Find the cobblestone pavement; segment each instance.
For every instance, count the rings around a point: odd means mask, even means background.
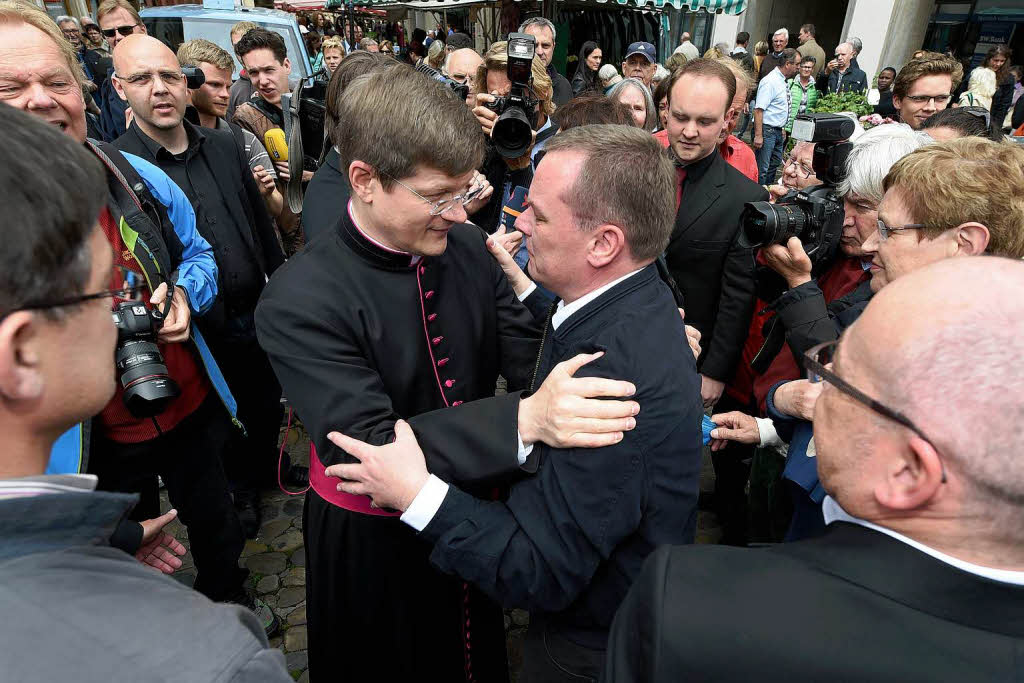
[[[246,542],[240,563],[250,570],[252,588],[281,618],[281,632],[269,642],[284,652],[288,671],[299,683],[308,683],[308,671],[305,590],[305,553],[302,536],[302,518],[303,496],[290,496],[278,490],[262,492],[263,523],[258,538]],[[509,663],[514,683],[522,662],[522,645],[530,616],[524,609],[506,610],[505,623],[508,639]],[[288,450],[294,464],[308,465],[309,440],[300,423],[293,426],[288,438]],[[721,533],[713,514],[701,512],[698,519],[698,542],[715,543]],[[183,559],[183,565],[173,577],[191,587],[196,575],[190,552]],[[709,457],[705,454],[701,485],[702,491],[713,490],[713,474]],[[168,529],[188,548],[187,535],[179,522],[175,521]],[[160,492],[163,512],[170,508],[164,492]]]

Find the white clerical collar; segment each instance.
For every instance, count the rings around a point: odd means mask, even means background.
[[[559,326],[575,313],[587,304],[596,299],[611,288],[643,270],[643,267],[631,272],[588,293],[571,303],[566,305],[561,299],[557,305],[556,310],[552,317],[551,321],[553,329],[557,330]]]
[[[385,245],[372,237],[368,234],[360,227],[352,209],[353,203],[350,198],[347,209],[349,216],[353,224],[362,237],[376,246],[385,251],[395,254],[405,255],[410,257],[410,265],[414,265],[418,263],[422,257],[418,255],[393,249]]]
[[[892,530],[855,517],[846,512],[831,496],[825,496],[823,503],[823,517],[826,525],[836,522],[847,522],[868,528],[887,535],[920,551],[944,563],[971,574],[1003,583],[1024,586],[1024,571],[1016,571],[991,568],[967,562],[940,552]]]

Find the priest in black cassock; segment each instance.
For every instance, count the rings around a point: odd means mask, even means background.
[[[640,407],[634,402],[589,399],[585,396],[625,396],[634,389],[628,382],[562,377],[560,409],[547,390],[522,398],[534,375],[541,329],[486,250],[484,232],[463,222],[474,171],[483,156],[483,141],[471,112],[441,85],[414,71],[399,69],[384,79],[362,76],[347,90],[339,117],[346,125],[334,135],[353,196],[338,225],[279,269],[263,294],[256,315],[259,340],[314,443],[303,526],[307,560],[306,586],[310,673],[316,680],[389,682],[417,680],[499,682],[507,680],[503,617],[496,604],[462,582],[430,567],[427,548],[393,511],[372,507],[369,498],[339,492],[324,467],[352,460],[326,439],[336,429],[378,445],[392,441],[397,420],[406,419],[422,444],[433,471],[484,498],[537,467],[529,454],[534,441],[581,445],[609,443],[620,437]],[[509,394],[494,396],[497,374],[508,379]],[[389,117],[378,116],[380,102],[390,102]]]
[[[432,545],[431,562],[441,569],[464,578],[498,602],[531,609],[521,681],[529,683],[595,682],[601,675],[611,620],[649,553],[658,545],[689,543],[694,539],[701,456],[701,405],[699,377],[671,291],[660,278],[654,261],[669,242],[674,217],[675,170],[656,140],[633,127],[603,125],[578,127],[552,139],[538,168],[528,207],[517,223],[530,253],[531,275],[561,298],[548,320],[538,366],[538,378],[556,379],[555,364],[585,352],[604,355],[579,370],[581,375],[622,377],[634,383],[641,408],[635,428],[619,442],[584,453],[538,444],[531,453],[539,468],[534,476],[517,481],[502,500],[487,500],[438,473],[421,454],[412,431],[400,422],[395,444],[375,448],[332,433],[328,438],[363,461],[329,467],[328,474],[340,477],[345,492],[371,495],[376,504],[404,510],[401,520],[418,531],[421,539]]]

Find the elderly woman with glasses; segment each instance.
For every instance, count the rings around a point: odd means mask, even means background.
[[[804,374],[795,361],[817,344],[834,340],[862,312],[871,296],[872,263],[864,248],[878,230],[878,207],[885,193],[884,180],[891,167],[903,157],[930,142],[930,138],[903,125],[894,124],[873,128],[858,138],[846,161],[846,179],[836,190],[843,198],[845,216],[839,240],[839,253],[833,262],[812,272],[811,261],[798,237],[791,238],[785,245],[773,245],[763,249],[760,258],[780,276],[784,293],[769,304],[776,317],[768,324],[769,334],[752,358],[771,359],[755,361],[763,371],[754,381],[755,400],[769,419],[757,419],[736,411],[711,417],[719,427],[712,434],[714,451],[725,447],[727,441],[760,444],[787,454],[783,476],[795,510],[785,539],[791,540],[814,535],[824,527],[819,505],[824,495],[817,478],[810,421],[822,385],[798,378]],[[762,452],[758,459],[775,458],[768,452]]]

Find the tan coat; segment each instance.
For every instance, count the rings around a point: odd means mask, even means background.
[[[824,67],[827,62],[825,53],[821,46],[817,44],[815,39],[812,38],[798,48],[801,57],[814,57],[816,61],[813,71],[813,76],[816,78]]]

